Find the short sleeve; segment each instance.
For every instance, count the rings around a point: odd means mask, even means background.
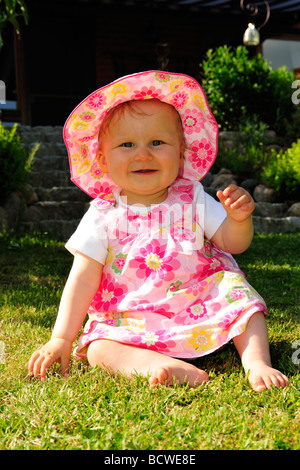
[[[80,252],[104,265],[107,256],[108,244],[107,233],[104,218],[101,218],[99,212],[92,205],[90,207],[80,222],[76,230],[67,242],[65,246],[67,250],[71,252],[74,256],[75,252]]]
[[[199,181],[194,184],[194,201],[196,204],[198,216],[201,225],[204,231],[205,237],[210,240],[223,222],[226,218],[227,214],[221,203],[217,201],[211,196],[205,192],[203,186]]]

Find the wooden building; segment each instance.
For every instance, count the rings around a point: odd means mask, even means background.
[[[121,76],[143,70],[158,69],[187,73],[201,81],[199,65],[208,49],[226,44],[234,46],[242,44],[244,32],[250,19],[249,13],[242,9],[239,0],[83,0],[27,0],[29,15],[29,25],[23,25],[21,39],[16,39],[13,29],[8,25],[3,33],[4,45],[0,53],[0,78],[6,85],[6,100],[16,104],[14,109],[2,109],[2,120],[19,122],[31,125],[62,125],[71,111],[87,94]],[[271,18],[261,32],[261,41],[267,38],[280,38],[300,40],[300,2],[293,0],[269,0]],[[252,20],[259,26],[264,21],[266,13],[264,1],[257,1],[258,13]]]

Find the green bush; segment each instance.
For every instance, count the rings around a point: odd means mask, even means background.
[[[29,155],[22,145],[19,136],[15,136],[17,125],[14,125],[12,129],[6,129],[0,121],[0,169],[1,167],[0,176],[0,204],[3,204],[8,198],[12,191],[18,188],[26,182],[29,168],[34,152]]]
[[[220,139],[219,140],[218,157],[214,166],[217,169],[223,168],[228,168],[240,176],[249,177],[259,177],[263,167],[269,159],[270,151],[267,147],[266,133],[268,126],[259,120],[258,115],[253,115],[251,118],[242,116],[233,140],[230,145]]]
[[[267,61],[260,55],[250,58],[248,51],[245,46],[238,46],[235,50],[225,45],[214,50],[209,50],[202,64],[202,84],[207,96],[209,103],[221,130],[237,130],[239,125],[242,114],[250,116],[255,115],[264,123],[274,130],[278,135],[295,139],[297,126],[299,122],[299,109],[292,102],[291,98],[292,90],[291,86],[295,75],[284,68],[272,70]]]
[[[280,151],[278,154],[274,153],[273,156],[262,172],[262,177],[265,182],[277,192],[281,196],[292,199],[298,195],[299,198],[300,184],[300,138],[297,142],[293,143],[291,147],[285,151]]]

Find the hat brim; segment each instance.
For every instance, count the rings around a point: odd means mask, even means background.
[[[123,77],[93,92],[78,105],[70,115],[65,124],[63,134],[68,153],[71,173],[71,180],[79,187],[93,198],[102,193],[110,193],[115,186],[109,175],[103,172],[96,158],[98,146],[98,134],[102,121],[109,110],[119,104],[131,100],[137,100],[158,99],[173,106],[178,112],[181,117],[186,144],[184,164],[180,170],[179,177],[191,181],[201,180],[208,172],[214,162],[217,153],[218,125],[208,105],[206,97],[199,83],[190,76],[183,74],[159,71],[147,71]]]

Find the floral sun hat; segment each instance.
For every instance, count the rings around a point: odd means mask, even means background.
[[[201,180],[207,173],[214,162],[217,152],[217,143],[218,127],[214,117],[208,106],[204,92],[197,81],[191,77],[184,74],[173,73],[158,71],[147,71],[123,77],[93,92],[77,106],[68,118],[65,124],[63,133],[68,152],[71,172],[71,180],[79,187],[93,198],[104,193],[109,194],[115,186],[108,173],[103,173],[99,164],[95,157],[98,149],[98,135],[101,122],[110,109],[123,102],[134,100],[158,99],[175,107],[181,118],[187,147],[184,156],[184,164],[179,173],[178,177],[191,181]]]

